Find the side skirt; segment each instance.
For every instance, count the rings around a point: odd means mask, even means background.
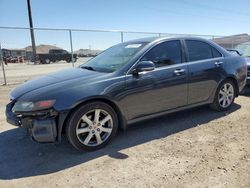
[[[143,117],[139,117],[128,121],[127,123],[128,125],[131,124],[136,123],[140,121],[144,121],[145,120],[154,118],[165,115],[180,111],[196,107],[206,105],[212,103],[207,101],[206,102],[198,103],[182,107],[180,107],[173,109],[158,113],[144,116]]]

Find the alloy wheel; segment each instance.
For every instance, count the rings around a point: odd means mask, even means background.
[[[89,111],[82,116],[78,123],[76,127],[76,134],[79,141],[83,144],[87,146],[97,146],[101,144],[107,140],[111,134],[113,129],[113,121],[111,115],[106,111],[102,109],[96,109]]]
[[[232,104],[234,97],[234,88],[232,84],[227,82],[228,83],[223,84],[221,88],[220,89],[219,93],[218,98],[219,105],[223,108],[226,108]]]

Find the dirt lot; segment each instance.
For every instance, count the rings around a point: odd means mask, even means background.
[[[72,67],[72,63],[67,63],[63,61],[60,61],[56,63],[47,64],[43,64],[35,65],[27,63],[19,63],[21,64],[14,63],[10,63],[6,66],[7,65],[4,66],[6,73],[7,83],[10,84],[18,84],[23,82],[23,81],[31,79],[35,77],[44,75],[48,73],[63,69]],[[79,58],[75,64],[74,62],[74,66],[76,67],[85,62],[90,58]],[[2,68],[0,65],[0,85],[4,84],[3,77]]]
[[[0,187],[98,187],[223,187],[250,187],[250,94],[238,97],[230,111],[221,113],[213,112],[206,106],[169,115],[133,125],[125,132],[119,132],[114,141],[105,148],[95,152],[80,153],[71,147],[65,138],[61,144],[47,144],[43,145],[32,142],[26,135],[25,131],[7,124],[5,120],[4,109],[8,99],[8,94],[12,88],[16,87],[16,83],[20,83],[27,79],[69,66],[70,65],[61,63],[49,65],[10,65],[7,72],[12,74],[12,84],[8,86],[0,86],[1,97],[0,102]]]

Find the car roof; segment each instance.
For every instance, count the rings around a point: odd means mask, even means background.
[[[186,37],[182,36],[184,37],[149,37],[136,39],[128,41],[125,42],[130,43],[143,42],[152,43],[150,42],[155,42],[163,40],[182,40],[180,39],[188,40],[186,39],[192,40],[207,41],[206,39],[198,37]]]
[[[217,44],[211,40],[199,37],[189,36],[173,37],[174,36],[170,37],[150,37],[138,39],[127,41],[123,43],[141,43],[146,42],[144,43],[149,43],[149,45],[152,45],[156,43],[161,41],[174,40],[195,40],[207,43],[211,45],[221,52],[224,56],[231,56],[232,54],[228,52],[222,47]]]

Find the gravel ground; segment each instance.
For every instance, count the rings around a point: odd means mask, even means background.
[[[98,151],[81,153],[72,148],[64,137],[62,144],[40,144],[32,142],[24,130],[9,125],[5,120],[4,109],[8,101],[8,93],[17,85],[11,84],[7,86],[0,86],[1,97],[0,102],[0,187],[116,187],[220,187],[250,187],[250,93],[244,95],[237,98],[230,111],[218,113],[211,110],[206,106],[184,111],[132,125],[126,132],[119,132],[111,144]],[[10,65],[7,70],[13,73],[13,82],[21,82],[28,78],[30,78],[65,67],[67,64],[60,63],[49,65]],[[27,72],[20,76],[20,67]]]

